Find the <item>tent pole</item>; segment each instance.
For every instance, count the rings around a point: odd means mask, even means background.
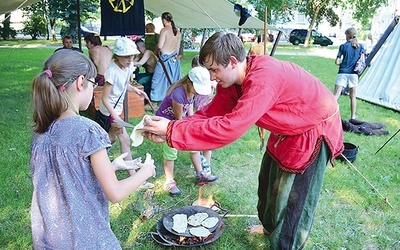
[[[264,33],[262,41],[263,41],[263,45],[264,53],[262,54],[266,55],[267,54],[266,41],[266,36],[268,31],[267,24],[267,6],[265,9],[264,25]]]
[[[81,25],[80,20],[80,0],[76,0],[77,8],[77,13],[78,21],[77,19],[78,27],[78,37],[79,49],[82,50],[81,32],[81,27],[80,29]]]

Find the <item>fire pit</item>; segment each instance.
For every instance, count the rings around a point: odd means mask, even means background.
[[[158,222],[156,226],[156,232],[151,232],[151,236],[155,242],[165,246],[178,246],[187,247],[200,246],[208,244],[213,242],[221,236],[224,229],[225,225],[222,219],[227,213],[226,209],[222,217],[215,211],[210,208],[199,206],[186,206],[174,210],[164,215]],[[213,227],[209,228],[210,234],[205,237],[201,237],[192,235],[190,230],[192,226],[188,225],[188,229],[184,232],[178,233],[172,229],[173,225],[173,216],[179,214],[186,214],[188,217],[197,213],[207,213],[210,217],[214,217],[218,218],[218,223]]]
[[[215,211],[219,211],[221,210],[220,203],[216,201],[213,200],[211,195],[211,197],[207,198],[200,198],[192,203],[193,206],[200,206],[208,208],[210,208]]]

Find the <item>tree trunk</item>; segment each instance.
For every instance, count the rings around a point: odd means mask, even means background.
[[[57,41],[56,37],[55,26],[56,22],[55,19],[50,19],[50,23],[52,36],[52,41],[55,42]]]

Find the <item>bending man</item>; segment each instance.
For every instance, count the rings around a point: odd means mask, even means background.
[[[255,124],[271,132],[267,145],[267,149],[262,160],[259,176],[258,199],[258,215],[265,233],[269,235],[271,249],[299,249],[303,248],[311,230],[326,167],[337,156],[343,151],[342,130],[338,104],[330,90],[308,72],[295,64],[278,60],[269,56],[250,56],[246,58],[246,51],[240,39],[235,34],[226,34],[219,32],[210,37],[200,51],[199,61],[210,71],[211,79],[218,82],[216,94],[212,102],[191,116],[181,120],[169,120],[154,116],[147,119],[143,135],[156,142],[166,141],[168,145],[179,150],[207,150],[220,148],[238,139]]]

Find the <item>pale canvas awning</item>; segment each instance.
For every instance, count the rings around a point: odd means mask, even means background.
[[[164,12],[170,12],[177,27],[182,28],[248,28],[263,29],[264,25],[263,21],[250,16],[242,26],[238,25],[240,17],[234,12],[234,5],[226,0],[162,0],[164,1],[156,0],[144,0],[145,9],[159,16]],[[269,25],[268,29],[277,30]]]
[[[254,17],[249,17],[242,26],[238,25],[240,17],[234,12],[234,5],[226,0],[144,0],[145,9],[159,16],[164,12],[170,12],[173,16],[174,21],[177,27],[182,28],[245,28],[264,29],[264,22]],[[0,14],[8,13],[17,9],[25,7],[39,1],[40,0],[0,0]],[[270,26],[269,25],[268,30],[278,30]]]
[[[9,13],[18,9],[26,7],[30,5],[39,1],[40,0],[0,0],[0,14],[2,14]]]

